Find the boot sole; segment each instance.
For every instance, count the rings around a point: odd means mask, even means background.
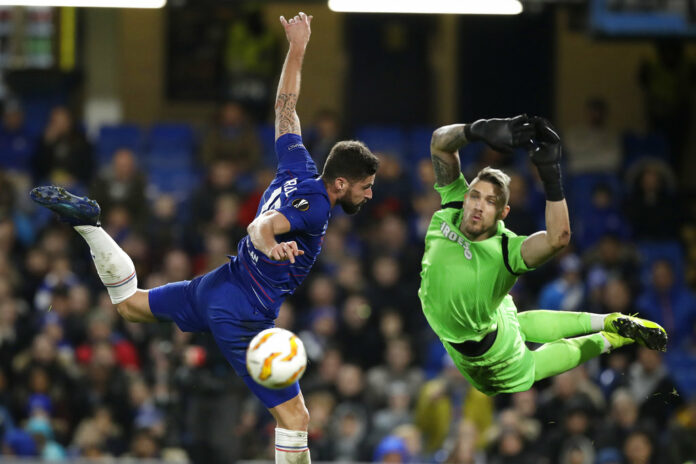
[[[637,343],[650,349],[665,352],[667,347],[668,335],[662,330],[655,327],[647,327],[639,323],[627,318],[619,318],[613,321],[613,325],[619,335],[625,337],[634,339]]]

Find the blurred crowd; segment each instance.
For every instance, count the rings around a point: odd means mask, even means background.
[[[520,278],[512,293],[520,311],[539,308],[572,311],[637,313],[663,324],[671,338],[666,355],[632,345],[536,385],[528,392],[488,398],[467,385],[422,316],[417,293],[424,235],[431,216],[439,207],[427,143],[414,148],[415,156],[380,147],[381,165],[371,202],[357,215],[349,218],[336,209],[325,238],[322,253],[306,283],[282,305],[277,325],[298,332],[306,347],[310,363],[301,385],[310,414],[309,437],[312,460],[463,463],[681,464],[696,459],[696,300],[691,289],[696,281],[696,214],[663,150],[635,157],[623,138],[605,127],[607,104],[597,98],[588,102],[586,124],[564,129],[566,186],[574,235],[572,246],[547,265]],[[0,440],[3,454],[59,459],[117,456],[212,463],[274,458],[274,421],[225,362],[209,335],[180,332],[173,324],[133,324],[120,320],[94,270],[87,247],[70,228],[28,201],[30,187],[51,182],[96,199],[102,207],[102,225],[135,262],[141,289],[192,278],[225,263],[255,214],[260,196],[273,177],[275,167],[264,152],[269,144],[239,104],[227,103],[211,126],[196,132],[194,181],[165,192],[153,184],[146,153],[120,146],[104,159],[95,156],[96,140],[88,138],[67,107],[54,107],[44,129],[36,135],[25,128],[21,104],[6,104],[0,129]],[[505,226],[522,235],[544,228],[544,193],[525,153],[502,154],[475,143],[462,151],[462,169],[469,180],[485,165],[503,168],[511,177],[510,212]],[[354,136],[331,111],[325,111],[303,124],[304,142],[320,168],[334,141]]]

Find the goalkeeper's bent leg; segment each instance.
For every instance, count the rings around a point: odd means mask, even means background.
[[[553,376],[574,368],[583,363],[599,355],[606,350],[606,340],[601,334],[596,333],[591,335],[570,339],[563,339],[554,341],[546,344],[532,352],[535,363],[535,372],[534,377],[536,381]]]
[[[521,330],[527,342],[546,343],[599,331],[604,329],[604,319],[608,316],[604,314],[597,314],[582,312],[578,312],[543,310],[533,310],[522,312],[517,315]]]

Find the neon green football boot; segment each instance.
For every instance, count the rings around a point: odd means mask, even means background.
[[[611,344],[611,352],[618,348],[627,345],[633,344],[635,341],[631,338],[625,337],[613,332],[601,331],[600,334],[604,336],[607,341]]]
[[[654,322],[633,316],[625,315],[621,313],[611,313],[605,318],[604,329],[607,332],[612,333],[635,340],[639,344],[653,350],[666,351],[668,336],[664,328]]]

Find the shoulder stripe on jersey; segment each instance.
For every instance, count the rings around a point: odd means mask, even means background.
[[[457,209],[461,209],[463,204],[463,201],[452,201],[454,202],[450,202],[443,204],[441,204],[441,209],[453,208]]]
[[[510,266],[509,261],[509,254],[508,247],[509,237],[503,233],[501,242],[502,246],[503,261],[506,268],[512,275],[519,276],[520,274],[513,271]]]

